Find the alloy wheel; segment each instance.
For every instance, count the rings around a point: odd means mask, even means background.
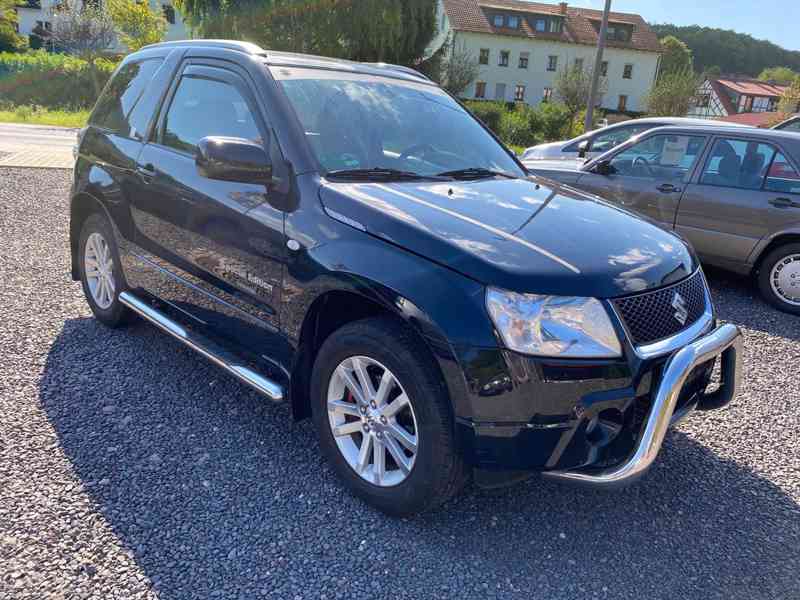
[[[88,288],[94,301],[100,309],[106,310],[111,307],[114,300],[116,287],[114,277],[113,266],[114,266],[110,248],[107,242],[100,233],[94,232],[88,238],[85,245],[84,260],[84,267]]]
[[[327,407],[330,428],[340,452],[352,469],[363,479],[375,485],[383,487],[398,485],[406,479],[413,469],[419,445],[419,431],[412,403],[395,375],[386,367],[374,359],[364,356],[353,356],[342,361],[333,372],[328,386]]]

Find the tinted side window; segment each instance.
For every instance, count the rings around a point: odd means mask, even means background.
[[[248,103],[234,86],[221,81],[190,76],[183,76],[178,86],[165,119],[162,144],[184,152],[193,153],[199,140],[208,136],[224,136],[242,138],[262,143],[261,136]]]
[[[700,183],[708,185],[749,189],[761,189],[767,169],[772,161],[775,151],[772,146],[758,142],[732,139],[719,139],[715,143],[704,169]]]
[[[96,126],[124,136],[130,135],[131,129],[128,117],[163,61],[160,57],[138,62],[134,62],[124,65],[115,75],[102,94],[91,116],[90,123]]]
[[[800,172],[791,165],[782,153],[777,153],[766,177],[765,190],[783,193],[789,193],[800,194]]]
[[[616,154],[611,161],[611,166],[616,174],[624,176],[646,178],[656,178],[660,180],[685,181],[691,172],[694,165],[705,144],[705,137],[699,136],[661,134],[651,136]]]

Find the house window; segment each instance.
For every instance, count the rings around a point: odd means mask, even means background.
[[[632,79],[633,69],[633,64],[626,64],[624,67],[623,78],[626,79]]]
[[[525,86],[523,85],[516,85],[515,92],[515,101],[520,102],[524,101],[525,93]]]
[[[165,20],[170,24],[175,24],[176,20],[175,15],[175,10],[173,6],[164,4],[166,5],[162,5],[162,9]]]
[[[504,101],[506,96],[506,83],[497,83],[495,90],[495,99]]]
[[[506,50],[500,52],[500,55],[499,66],[504,67],[508,67],[509,63],[510,56],[510,52]]]
[[[549,55],[551,56],[548,56],[548,64],[547,71],[549,71],[553,72],[557,70],[558,60],[558,56],[553,55]]]
[[[495,15],[493,19],[493,23],[495,27],[503,27],[504,25],[504,16],[502,15]]]
[[[628,96],[626,95],[620,95],[619,97],[617,110],[621,112],[623,112],[627,110],[627,106]]]
[[[612,41],[617,41],[626,42],[630,41],[631,37],[632,28],[629,26],[609,24],[607,30],[606,39]],[[600,26],[600,22],[595,22],[594,26],[599,33]]]
[[[744,99],[743,107],[742,112],[752,112],[753,108],[753,97],[751,96],[745,96]]]
[[[697,98],[696,105],[699,107],[704,108],[709,106],[710,102],[710,95],[708,94],[702,94]]]
[[[553,88],[548,87],[544,87],[542,101],[546,103],[549,102],[552,98],[553,92]]]
[[[584,62],[584,59],[580,58],[576,58],[574,62],[574,66],[575,70],[583,71]]]
[[[507,19],[507,27],[514,29],[517,29],[519,26],[519,17],[510,15]]]
[[[490,64],[489,63],[490,50],[485,48],[481,48],[480,51],[479,60],[479,64],[486,65]]]
[[[479,99],[485,98],[486,88],[486,82],[479,82],[481,81],[475,83],[475,98],[481,98]]]
[[[537,19],[535,22],[535,28],[537,32],[546,32],[547,30],[547,20],[545,19]]]
[[[526,69],[528,68],[529,60],[529,52],[522,52],[520,53],[519,64],[519,68],[522,69]]]
[[[608,74],[608,65],[609,65],[608,61],[602,61],[601,64],[601,76],[606,77]]]

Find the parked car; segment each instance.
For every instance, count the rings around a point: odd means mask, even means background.
[[[247,43],[203,40],[162,43],[126,56],[104,91],[81,136],[72,189],[70,232],[72,271],[97,319],[110,327],[122,326],[133,315],[141,316],[270,399],[290,404],[295,418],[312,417],[323,453],[351,491],[390,514],[409,514],[437,505],[457,492],[471,473],[484,485],[524,472],[543,471],[552,478],[606,487],[628,482],[645,472],[658,453],[667,428],[692,410],[723,406],[736,394],[740,372],[741,336],[735,325],[717,325],[703,272],[691,250],[677,236],[606,203],[528,176],[516,158],[475,118],[432,82],[410,69],[269,52]],[[705,391],[716,359],[722,361],[722,387]]]
[[[800,137],[789,132],[736,127],[666,127],[653,130],[585,164],[546,162],[539,164],[532,172],[590,192],[644,215],[679,233],[689,240],[705,263],[754,277],[765,299],[781,310],[800,315]]]
[[[526,165],[529,161],[548,160],[546,161],[563,160],[571,161],[579,159],[593,158],[623,143],[629,139],[653,128],[670,125],[679,125],[683,126],[694,125],[723,126],[727,123],[714,120],[671,117],[659,117],[655,118],[642,118],[623,122],[612,125],[583,134],[570,140],[546,143],[531,147],[525,150],[522,155],[522,160]]]
[[[800,115],[796,115],[772,127],[773,130],[779,130],[795,132],[800,132]]]

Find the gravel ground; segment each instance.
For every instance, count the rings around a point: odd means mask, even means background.
[[[4,321],[0,331],[0,598],[549,598],[690,598],[797,599],[800,595],[800,508],[799,392],[800,320],[767,308],[746,281],[712,272],[711,281],[720,316],[743,327],[746,337],[744,392],[732,407],[713,413],[695,414],[670,435],[654,470],[641,483],[623,492],[599,493],[534,479],[515,487],[491,492],[472,489],[440,510],[408,520],[393,520],[373,511],[344,492],[320,456],[310,424],[292,424],[287,406],[271,405],[149,325],[137,324],[123,331],[108,331],[91,318],[78,284],[69,281],[66,233],[68,172],[0,169],[0,299]]]

